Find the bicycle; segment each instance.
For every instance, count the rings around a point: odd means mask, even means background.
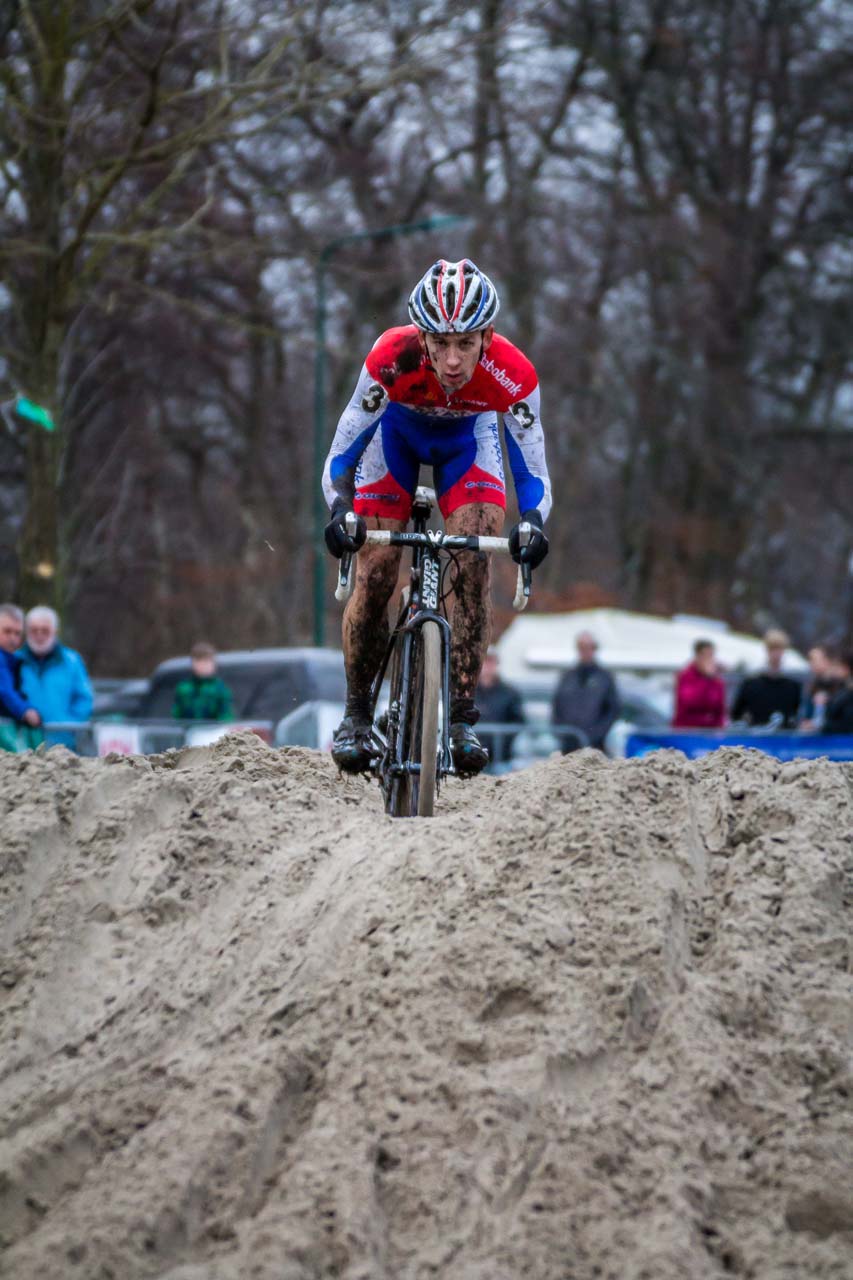
[[[449,731],[451,630],[445,604],[453,583],[445,585],[458,552],[467,550],[510,553],[507,538],[473,535],[454,535],[426,528],[436,499],[433,490],[418,486],[412,507],[413,531],[369,530],[366,540],[374,544],[406,547],[413,553],[408,586],[403,592],[400,608],[382,664],[371,688],[371,712],[374,720],[373,737],[377,749],[373,770],[384,796],[386,812],[392,816],[432,816],[441,780],[456,773],[451,753]],[[520,564],[514,606],[520,612],[529,600],[532,578],[531,566]],[[336,599],[346,601],[352,589],[352,555],[345,555],[340,563]],[[376,711],[387,672],[390,681],[388,710],[377,720]],[[527,545],[532,529],[525,523],[520,528],[520,546]]]

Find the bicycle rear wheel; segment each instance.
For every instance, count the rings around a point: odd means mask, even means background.
[[[419,766],[419,772],[395,776],[390,789],[387,810],[392,816],[433,816],[437,777],[439,708],[441,692],[441,633],[437,623],[427,621],[419,629],[414,639],[409,704],[403,711],[403,759]]]

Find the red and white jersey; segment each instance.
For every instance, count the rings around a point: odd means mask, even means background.
[[[388,330],[378,339],[366,360],[367,371],[386,391],[390,400],[437,417],[476,414],[491,410],[501,413],[509,412],[512,405],[528,397],[539,386],[535,368],[523,353],[505,338],[496,333],[467,384],[450,394],[442,387],[420,342],[418,329],[413,324]]]
[[[503,419],[506,447],[520,511],[537,509],[545,520],[551,508],[551,492],[545,456],[544,434],[540,417],[540,395],[536,370],[524,353],[496,332],[466,385],[449,392],[443,388],[420,341],[418,329],[412,324],[387,330],[379,337],[368,355],[352,397],[341,416],[324,468],[323,490],[330,507],[338,495],[352,500],[358,468],[385,412],[397,414],[409,415],[409,426],[402,428],[423,439],[425,433],[442,433],[442,422],[471,420],[472,431],[477,418]]]

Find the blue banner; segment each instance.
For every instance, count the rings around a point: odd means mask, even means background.
[[[738,732],[690,730],[667,730],[662,732],[640,731],[632,733],[627,739],[625,753],[628,757],[643,756],[654,750],[669,748],[680,750],[691,759],[710,753],[721,747],[747,747],[757,749],[782,760],[826,758],[843,761],[853,761],[853,737],[845,735],[822,735],[792,732],[780,732],[742,731]]]

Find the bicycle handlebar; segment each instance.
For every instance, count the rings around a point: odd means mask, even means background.
[[[509,554],[509,542],[508,538],[480,535],[450,534],[442,530],[421,533],[390,530],[367,530],[366,541],[376,545],[395,546],[421,546],[452,551],[467,550]],[[529,599],[533,572],[529,564],[519,564],[516,591],[513,602],[514,610],[519,611],[524,609]],[[345,601],[352,592],[352,555],[345,555],[341,559],[335,597],[340,601]],[[519,526],[519,544],[523,547],[529,544],[532,527],[527,521]],[[348,530],[352,513],[348,513],[346,518]],[[355,532],[355,520],[353,516],[351,532]]]
[[[452,535],[442,531],[430,531],[422,533],[388,530],[367,530],[366,541],[379,545],[410,546],[417,545],[455,550],[480,550],[498,552],[508,552],[509,543],[507,538],[479,535]]]

